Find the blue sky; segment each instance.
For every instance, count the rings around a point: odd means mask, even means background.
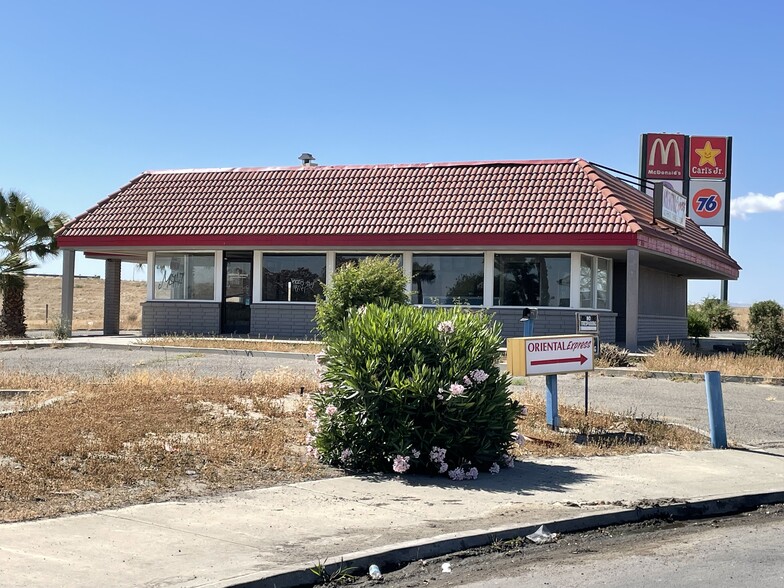
[[[779,236],[784,218],[784,189],[779,152],[784,141],[784,74],[780,36],[784,5],[778,2],[498,2],[164,2],[2,2],[0,122],[0,189],[19,189],[50,210],[79,214],[147,169],[295,165],[301,151],[313,152],[320,164],[345,164],[580,157],[636,174],[640,133],[651,132],[734,136],[732,198],[740,204],[731,228],[731,253],[743,267],[740,280],[729,285],[730,302],[743,303],[772,298],[784,302],[783,241]],[[689,300],[719,294],[719,282],[692,282]],[[77,260],[77,273],[100,274],[103,263]],[[42,271],[60,273],[61,262],[45,263]],[[719,241],[721,230],[708,231]]]

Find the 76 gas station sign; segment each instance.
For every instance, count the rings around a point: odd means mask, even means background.
[[[692,180],[690,186],[690,218],[699,225],[706,226],[723,226],[725,219],[726,195],[726,183],[719,181],[705,181]]]

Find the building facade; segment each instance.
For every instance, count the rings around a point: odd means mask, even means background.
[[[72,313],[73,252],[107,259],[106,334],[119,330],[119,269],[121,261],[146,262],[148,294],[142,310],[143,335],[182,333],[204,334],[241,333],[276,339],[318,339],[313,321],[316,298],[339,266],[369,255],[392,256],[404,269],[413,303],[425,306],[463,304],[492,314],[502,325],[503,337],[520,336],[522,308],[539,308],[536,335],[574,333],[576,312],[589,310],[599,315],[601,340],[636,348],[659,339],[686,339],[687,279],[737,279],[740,267],[692,221],[680,229],[654,219],[652,199],[583,159],[538,161],[349,166],[312,166],[146,172],[68,224],[58,234],[58,243],[64,252],[63,317]]]

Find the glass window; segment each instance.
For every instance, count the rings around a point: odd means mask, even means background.
[[[481,305],[483,301],[483,255],[413,255],[412,296],[414,304],[462,304]]]
[[[283,301],[314,302],[317,295],[322,294],[322,285],[326,278],[326,254],[264,254],[262,258],[263,271],[262,288],[262,301]]]
[[[591,256],[581,255],[580,270],[580,308],[593,308],[593,259]]]
[[[155,277],[154,298],[162,300],[213,300],[215,293],[214,282],[215,256],[211,253],[155,253]]]
[[[541,306],[570,307],[570,283],[571,259],[569,255],[551,256],[531,256],[515,254],[494,255],[494,305],[509,306]]]
[[[610,259],[586,255],[580,255],[580,307],[589,308],[610,309],[611,265]]]
[[[347,263],[354,262],[358,262],[364,259],[377,256],[377,257],[388,258],[392,259],[402,266],[402,254],[367,253],[358,253],[354,254],[348,253],[344,254],[339,252],[336,256],[335,268],[336,270]]]
[[[596,307],[602,309],[610,309],[610,294],[609,290],[610,260],[605,258],[597,258],[596,287]]]

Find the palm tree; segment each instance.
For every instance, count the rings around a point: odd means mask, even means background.
[[[67,216],[62,213],[52,215],[22,194],[12,191],[5,195],[0,190],[0,291],[2,295],[2,309],[0,313],[0,335],[14,337],[23,337],[26,332],[24,301],[24,271],[37,267],[32,258],[42,259],[57,254],[57,246],[53,235],[67,221]]]

